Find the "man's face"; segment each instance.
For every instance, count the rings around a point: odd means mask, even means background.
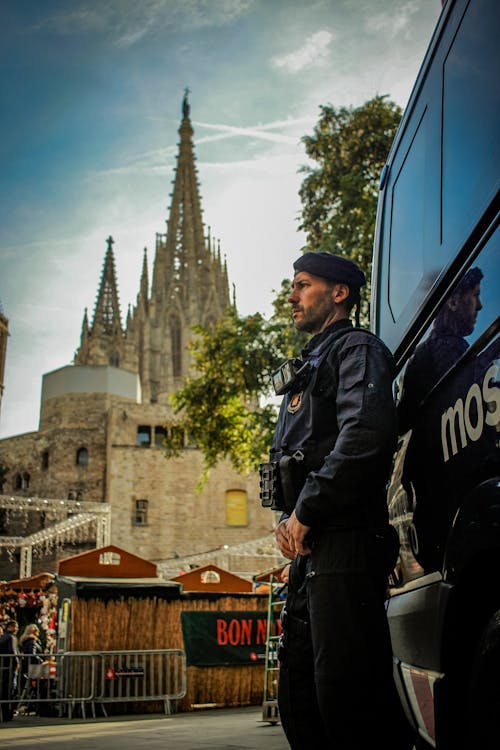
[[[292,306],[292,315],[294,324],[297,330],[312,333],[316,333],[320,331],[328,324],[333,321],[336,311],[334,300],[334,293],[335,285],[325,279],[315,276],[304,271],[295,274],[292,284],[292,291],[288,299]]]
[[[457,333],[463,336],[469,336],[473,331],[475,326],[478,313],[482,308],[482,304],[480,298],[480,285],[479,283],[472,288],[468,290],[461,296],[456,295],[452,297],[452,302],[450,306],[455,314],[455,326]]]

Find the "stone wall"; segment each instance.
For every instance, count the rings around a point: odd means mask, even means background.
[[[0,463],[9,467],[4,494],[80,500],[88,502],[108,502],[111,506],[111,543],[153,561],[184,557],[263,537],[271,532],[275,521],[272,513],[260,506],[258,475],[241,476],[226,462],[221,463],[210,474],[207,482],[199,493],[196,488],[203,471],[201,452],[192,447],[185,447],[179,456],[167,459],[163,443],[155,444],[155,427],[160,429],[171,416],[169,405],[134,403],[108,394],[80,393],[51,398],[43,404],[40,431],[0,440]],[[31,534],[51,524],[51,519],[35,514],[17,520],[10,512],[8,521],[0,533],[12,536]],[[228,490],[239,490],[246,494],[246,522],[237,524],[228,511]],[[145,427],[150,429],[150,444],[139,444],[138,433]],[[145,500],[146,509],[144,522],[138,522],[136,503]],[[88,450],[88,464],[78,464],[77,455],[81,448]],[[56,558],[51,553],[47,558],[47,571],[53,572]],[[30,485],[18,487],[15,482],[26,475]],[[18,563],[14,560],[11,578],[18,576]],[[66,554],[75,554],[82,550],[75,548]],[[241,560],[236,563],[241,572]]]

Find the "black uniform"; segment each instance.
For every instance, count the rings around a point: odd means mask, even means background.
[[[288,595],[283,619],[284,635],[280,651],[279,708],[283,726],[292,750],[312,750],[330,748],[337,750],[365,750],[376,745],[388,750],[404,750],[409,728],[402,714],[393,681],[390,638],[384,604],[388,576],[396,561],[399,545],[395,530],[387,523],[386,488],[397,438],[395,407],[392,393],[393,365],[391,354],[379,339],[367,331],[352,327],[349,320],[339,320],[311,339],[302,354],[310,366],[306,376],[283,397],[270,459],[292,456],[284,482],[295,486],[297,519],[311,528],[309,539],[311,555],[297,557],[291,566]]]

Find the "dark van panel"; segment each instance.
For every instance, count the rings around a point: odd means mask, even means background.
[[[498,54],[500,27],[500,4],[495,0],[475,0],[471,2],[449,2],[444,9],[389,156],[387,176],[380,196],[374,257],[372,327],[392,349],[399,362],[407,356],[422,323],[429,322],[435,307],[434,294],[439,295],[447,284],[450,289],[464,257],[478,250],[474,246],[498,213],[500,142],[498,127],[500,111],[500,59]]]
[[[393,350],[398,368],[394,388],[397,401],[400,437],[388,491],[388,516],[400,535],[400,554],[387,601],[397,686],[409,720],[418,735],[418,746],[447,750],[489,750],[500,746],[500,401],[500,196],[500,2],[496,0],[450,0],[446,1],[384,168],[377,214],[372,274],[371,327]]]

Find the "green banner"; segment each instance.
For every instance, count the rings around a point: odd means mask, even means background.
[[[233,611],[225,612],[209,611],[197,612],[181,612],[181,619],[186,657],[188,666],[212,666],[264,664],[267,634],[267,613],[259,611]],[[277,635],[281,629],[281,623],[273,623]]]

